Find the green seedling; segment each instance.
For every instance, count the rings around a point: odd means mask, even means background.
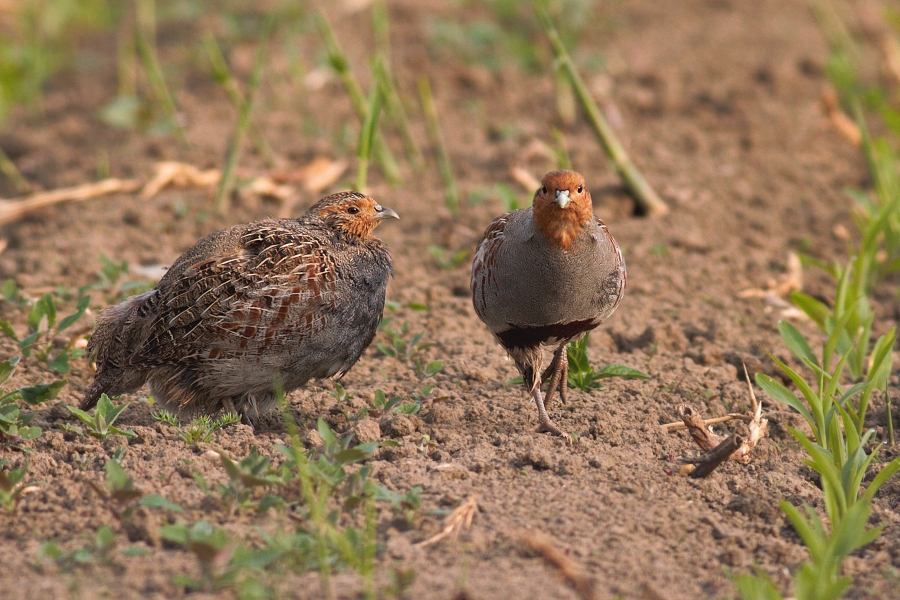
[[[228,539],[224,530],[218,529],[207,521],[201,520],[190,526],[183,523],[162,526],[159,531],[161,538],[181,545],[196,557],[201,570],[202,579],[178,578],[177,583],[192,589],[212,591],[228,586],[233,582],[237,572],[230,564],[234,556],[235,544],[228,544]]]
[[[396,513],[402,517],[407,526],[411,527],[417,514],[421,510],[422,504],[422,500],[421,496],[422,486],[415,486],[403,494],[398,493],[379,487],[374,498],[381,500],[391,503]]]
[[[454,252],[448,250],[438,246],[430,246],[428,250],[438,267],[445,270],[449,270],[468,263],[469,262],[470,248],[463,248]]]
[[[394,396],[388,399],[385,394],[381,389],[376,389],[371,407],[366,407],[361,410],[357,418],[362,418],[369,415],[375,418],[379,418],[383,415],[389,413],[399,406],[403,400],[403,396]]]
[[[25,478],[28,468],[27,464],[17,469],[8,469],[9,462],[5,460],[0,460],[0,505],[9,512],[14,512],[26,488]]]
[[[17,401],[21,400],[30,406],[34,406],[55,398],[66,383],[66,380],[57,380],[50,383],[44,383],[26,387],[21,387],[7,392],[0,389],[0,442],[4,445],[15,445],[22,442],[34,439],[41,435],[42,431],[39,427],[29,425],[35,414],[21,411]],[[16,366],[20,361],[18,356],[8,360],[0,362],[0,387],[11,377]]]
[[[107,566],[116,565],[113,555],[116,545],[116,535],[109,526],[103,525],[95,533],[92,540],[79,549],[68,551],[63,550],[56,542],[44,542],[40,547],[40,554],[54,563],[61,572],[68,572],[78,567],[90,564],[99,564]]]
[[[387,339],[387,343],[377,342],[375,347],[384,355],[407,361],[411,361],[421,352],[434,345],[434,342],[422,342],[424,331],[407,338],[409,331],[409,324],[405,320],[399,328],[392,327],[393,317],[383,318],[379,326],[379,330]]]
[[[354,397],[351,393],[346,390],[340,383],[335,383],[335,390],[329,390],[327,393],[335,397],[340,403],[344,403],[348,401]]]
[[[0,293],[5,301],[16,307],[20,308],[26,305],[28,301],[21,293],[14,279],[10,278],[5,280],[0,288]]]
[[[261,489],[281,484],[284,482],[271,467],[271,461],[268,457],[260,456],[255,446],[249,454],[237,463],[223,453],[219,453],[220,460],[229,478],[229,482],[220,486],[220,492],[228,514],[232,514],[235,509],[246,505],[256,489]]]
[[[138,0],[136,4],[138,19],[135,38],[138,56],[146,74],[150,89],[155,100],[166,116],[169,129],[175,132],[177,138],[184,146],[188,145],[186,134],[178,118],[178,111],[165,79],[159,60],[156,44],[155,0]]]
[[[182,512],[181,507],[156,494],[146,495],[137,487],[134,480],[124,469],[121,463],[124,453],[124,448],[118,447],[113,459],[107,460],[104,466],[105,474],[104,486],[90,480],[86,481],[91,487],[105,502],[112,515],[121,522],[130,518],[138,506],[154,509],[164,509],[176,512]]]
[[[649,379],[650,376],[643,372],[633,368],[617,364],[609,364],[596,371],[590,364],[587,352],[589,333],[582,338],[569,343],[567,347],[567,359],[569,364],[568,381],[568,386],[587,391],[602,389],[598,381],[606,378],[619,377],[630,379]],[[508,385],[520,385],[524,382],[520,375],[507,381]]]
[[[589,333],[580,339],[569,343],[566,349],[569,366],[568,377],[568,385],[586,391],[600,388],[598,381],[608,378],[615,377],[634,379],[649,379],[649,375],[638,370],[623,365],[613,364],[607,365],[597,371],[590,365],[587,350]]]
[[[801,392],[804,402],[779,382],[762,373],[756,373],[756,382],[769,396],[799,413],[808,423],[813,435],[812,440],[799,430],[791,428],[791,432],[809,453],[806,463],[821,475],[823,494],[827,511],[833,521],[840,520],[858,500],[861,483],[875,455],[877,448],[867,455],[866,451],[874,432],[864,430],[867,395],[865,391],[880,382],[885,366],[890,373],[890,351],[881,356],[873,354],[870,378],[845,390],[840,384],[840,379],[852,349],[846,351],[832,367],[830,357],[836,352],[837,340],[843,329],[837,326],[823,347],[821,363],[801,333],[789,323],[779,322],[779,331],[787,346],[813,374],[816,383],[812,386],[798,373],[770,354],[773,361],[794,383]],[[900,457],[888,464],[867,488],[873,495],[880,485],[875,485],[883,473],[885,479],[900,468]],[[894,330],[887,334],[888,348],[894,346]]]
[[[802,511],[783,500],[781,506],[809,550],[810,559],[802,563],[794,575],[794,588],[792,596],[798,600],[836,600],[842,597],[852,583],[851,577],[840,577],[841,565],[847,556],[876,539],[883,529],[884,525],[866,529],[871,510],[869,497],[868,501],[857,502],[841,520],[831,523],[830,531],[826,530],[826,525],[813,508],[806,505]],[[767,577],[746,574],[737,577],[735,583],[741,597],[745,600],[782,600],[783,596]]]
[[[359,136],[359,141],[357,147],[357,156],[359,164],[355,189],[362,190],[366,189],[368,167],[374,146],[383,99],[383,95],[381,91],[381,86],[374,84],[371,89],[366,105],[366,110]],[[381,63],[376,59],[374,65]],[[373,71],[378,67],[373,66]]]
[[[182,426],[177,416],[166,410],[161,410],[150,414],[154,419],[168,424],[176,428],[179,432],[179,439],[189,445],[195,446],[200,443],[207,443],[211,442],[216,431],[229,425],[241,422],[241,416],[234,413],[227,413],[215,419],[207,415],[203,415],[193,418],[187,426]]]
[[[339,77],[361,122],[365,121],[367,110],[365,95],[350,66],[349,60],[337,40],[333,28],[322,11],[317,11],[316,16],[316,23],[327,49],[329,64]],[[376,135],[372,143],[372,150],[385,176],[391,184],[398,184],[401,180],[400,171],[396,160],[385,143],[381,135]]]
[[[207,521],[203,520],[191,524],[179,523],[162,526],[159,531],[161,538],[182,546],[197,558],[202,578],[198,579],[188,576],[178,576],[173,578],[172,582],[191,590],[201,590],[209,592],[226,588],[236,587],[239,598],[273,598],[273,590],[254,577],[240,577],[246,571],[260,571],[282,557],[281,551],[268,545],[258,550],[246,548],[236,540],[231,540],[224,530],[215,527]]]
[[[250,124],[256,93],[262,80],[269,38],[275,26],[274,15],[270,15],[266,20],[260,39],[247,88],[246,98],[241,106],[235,131],[229,144],[217,193],[216,202],[217,211],[221,216],[227,213],[234,185],[235,175],[234,171],[243,149],[243,142]]]
[[[756,373],[756,382],[770,397],[800,413],[807,422],[813,435],[812,440],[800,429],[788,428],[810,457],[803,461],[819,474],[830,531],[826,531],[825,524],[813,508],[805,507],[805,513],[783,501],[782,508],[810,551],[810,560],[802,564],[794,577],[794,595],[800,600],[841,597],[853,580],[840,576],[842,562],[850,553],[874,540],[883,527],[866,528],[874,496],[884,483],[900,469],[900,458],[896,458],[880,469],[861,495],[861,485],[879,447],[872,447],[873,430],[863,431],[867,398],[866,391],[880,384],[880,379],[890,372],[890,353],[880,349],[881,340],[874,345],[867,379],[845,390],[840,383],[841,376],[855,347],[851,346],[843,354],[837,351],[840,337],[846,333],[847,314],[834,325],[822,351],[821,360],[815,355],[805,337],[793,326],[784,322],[779,323],[779,330],[786,345],[813,374],[814,384],[770,354],[773,361],[795,384],[803,396],[802,401],[782,384],[765,374]],[[781,598],[774,586],[758,577],[745,574],[736,581],[743,598]],[[882,339],[889,349],[893,346],[895,334],[893,330]],[[861,332],[855,341],[858,345],[865,336]]]
[[[75,312],[57,321],[57,310],[52,295],[48,293],[40,297],[34,304],[27,318],[28,332],[21,340],[11,324],[5,321],[0,321],[0,331],[16,342],[23,357],[28,358],[33,355],[50,369],[59,374],[66,374],[71,369],[70,360],[80,358],[84,355],[84,350],[73,347],[78,337],[70,338],[60,349],[56,348],[55,339],[64,338],[62,333],[80,319],[84,314],[90,303],[90,296],[84,296],[79,299]]]
[[[468,202],[471,205],[481,204],[490,199],[499,199],[505,212],[516,210],[522,207],[524,204],[513,189],[505,184],[499,183],[489,187],[476,189],[469,193]]]
[[[436,107],[429,80],[427,76],[422,76],[416,81],[423,113],[425,118],[428,135],[433,146],[444,187],[445,205],[451,215],[457,215],[459,211],[459,194],[454,175],[451,162],[444,142]]]
[[[212,76],[224,89],[234,107],[241,111],[247,100],[245,95],[230,70],[218,43],[212,34],[207,34],[202,40],[202,46],[208,58],[212,71]],[[259,127],[250,122],[247,132],[256,149],[268,166],[274,166],[274,152]]]
[[[101,254],[99,258],[101,266],[97,274],[97,282],[81,287],[78,291],[79,298],[84,296],[86,292],[93,290],[103,291],[106,299],[109,303],[115,303],[130,295],[142,293],[152,288],[153,284],[146,280],[125,281],[130,269],[128,262],[124,260],[118,263],[108,258],[105,254]]]
[[[121,435],[130,440],[136,434],[132,430],[116,428],[113,424],[119,416],[130,404],[126,402],[116,407],[112,403],[106,394],[102,394],[92,415],[80,409],[70,406],[66,407],[86,425],[88,434],[100,440],[104,440],[111,435]]]
[[[840,424],[844,423],[852,429],[854,438],[862,437],[868,402],[873,388],[884,389],[892,367],[891,349],[896,341],[896,330],[892,329],[877,341],[867,361],[869,368],[865,380],[845,390],[839,382],[851,355],[857,352],[855,344],[840,353],[841,340],[846,334],[846,321],[851,317],[849,313],[831,328],[831,332],[823,348],[821,360],[815,355],[806,339],[797,329],[787,322],[779,322],[779,331],[785,343],[805,367],[812,372],[815,383],[815,389],[798,373],[770,354],[773,361],[798,387],[805,403],[779,382],[764,374],[757,374],[756,381],[774,399],[793,408],[805,418],[812,429],[814,441],[829,451],[837,453],[836,458],[842,466],[847,455],[841,441]],[[856,339],[858,345],[867,335],[862,331]]]

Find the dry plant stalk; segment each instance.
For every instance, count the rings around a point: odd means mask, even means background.
[[[831,124],[838,132],[855,146],[861,146],[862,140],[862,134],[857,124],[845,113],[840,108],[838,95],[834,89],[830,87],[824,87],[822,94],[822,107]]]
[[[297,174],[302,182],[307,191],[313,194],[318,194],[336,182],[341,177],[348,167],[348,162],[344,160],[338,160],[334,161],[327,159],[322,159],[318,158],[299,170]]]
[[[318,156],[306,165],[294,171],[271,171],[266,174],[277,183],[301,183],[306,191],[312,194],[318,194],[339,180],[350,164],[345,160],[333,160]]]
[[[556,546],[552,537],[544,533],[533,532],[527,534],[522,538],[524,543],[543,558],[547,563],[556,568],[567,582],[578,594],[584,600],[594,600],[597,596],[595,580],[577,563]]]
[[[740,448],[744,441],[740,436],[733,434],[723,440],[717,445],[698,457],[689,459],[683,459],[684,462],[697,465],[687,474],[692,478],[702,478],[707,476],[713,472],[717,467],[730,457]],[[696,437],[694,439],[700,444],[700,440]]]
[[[767,430],[767,419],[762,417],[762,405],[757,401],[745,364],[744,370],[749,392],[752,415],[733,414],[723,418],[704,421],[699,414],[687,405],[681,404],[676,407],[676,412],[682,420],[683,424],[699,447],[707,453],[697,458],[684,460],[684,462],[699,465],[689,473],[691,477],[705,477],[727,458],[747,465],[751,459],[751,453]],[[712,433],[706,426],[712,422],[724,422],[731,420],[742,420],[748,422],[748,434],[746,438],[734,435],[723,438]],[[665,431],[674,431],[673,423],[662,426]]]
[[[528,192],[533,193],[539,188],[541,187],[541,182],[527,170],[521,167],[512,167],[509,171],[510,177],[514,180]]]
[[[475,496],[471,496],[467,501],[456,508],[448,515],[445,526],[441,532],[427,539],[417,543],[416,546],[423,548],[437,543],[446,538],[449,537],[451,541],[455,541],[461,531],[470,529],[475,515],[479,509]]]
[[[66,201],[82,201],[109,194],[115,193],[132,192],[140,187],[140,183],[135,180],[125,180],[114,178],[109,178],[98,182],[83,184],[72,187],[36,193],[22,200],[0,200],[0,226],[17,220],[34,211]]]
[[[785,272],[776,279],[770,279],[767,283],[765,289],[756,288],[746,289],[738,293],[737,297],[743,299],[757,298],[766,301],[765,312],[770,312],[775,308],[779,309],[781,318],[785,319],[806,320],[810,317],[803,311],[789,302],[785,299],[794,291],[801,291],[803,287],[803,270],[802,263],[798,255],[793,252],[788,252]]]
[[[221,180],[221,171],[217,169],[211,169],[203,171],[191,164],[173,161],[164,161],[156,164],[156,174],[144,187],[141,193],[141,198],[145,200],[152,198],[167,186],[172,185],[179,187],[187,187],[191,186],[204,187],[216,185]]]
[[[701,426],[705,426],[738,420],[751,421],[752,417],[748,415],[736,413],[730,413],[727,415],[705,420],[700,420]],[[660,426],[664,433],[672,433],[678,431],[689,429],[689,426],[683,421],[664,424]]]
[[[754,288],[744,290],[738,293],[738,297],[743,299],[750,298],[784,298],[794,291],[801,291],[803,287],[803,271],[802,262],[798,255],[792,251],[787,254],[787,261],[785,273],[781,274],[775,281],[774,279],[767,282],[766,289],[760,289]]]

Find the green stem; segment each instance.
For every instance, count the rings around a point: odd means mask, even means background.
[[[0,171],[11,181],[18,192],[25,193],[32,189],[31,185],[0,146]]]
[[[249,127],[256,92],[261,82],[264,62],[269,38],[274,27],[274,18],[270,16],[266,21],[261,35],[253,68],[248,82],[246,98],[241,106],[237,127],[228,150],[216,199],[217,212],[221,215],[227,214],[229,200],[234,184],[234,169],[240,157],[244,138]]]
[[[438,118],[437,112],[428,77],[423,75],[417,81],[417,86],[429,136],[434,146],[440,173],[445,187],[445,203],[448,210],[454,215],[459,214],[459,195],[450,160],[445,148]]]
[[[612,161],[618,173],[644,213],[651,216],[667,214],[670,210],[637,168],[601,112],[576,68],[556,29],[552,23],[541,0],[536,0],[536,6],[539,18],[554,50],[560,68],[566,72],[574,88],[576,94],[603,148]]]
[[[240,110],[245,105],[245,96],[232,74],[217,42],[212,34],[208,34],[202,39],[202,44],[209,60],[213,71],[213,76],[223,87],[233,105]],[[250,123],[248,133],[254,145],[266,164],[270,167],[275,165],[274,153],[267,140],[258,127]]]
[[[155,39],[155,12],[153,0],[140,0],[138,4],[139,11],[139,21],[136,30],[137,48],[146,72],[153,94],[159,102],[177,137],[184,146],[189,145],[183,128],[178,120],[177,109],[165,80],[157,55]],[[141,13],[145,14],[144,18],[140,18]]]
[[[349,65],[346,55],[338,43],[333,29],[322,11],[318,11],[316,15],[316,21],[320,32],[326,45],[329,56],[329,62],[340,78],[355,110],[360,120],[364,121],[366,113],[366,103],[365,96]],[[373,148],[376,159],[381,166],[385,176],[391,184],[398,184],[401,180],[399,168],[396,160],[380,135],[376,135]]]

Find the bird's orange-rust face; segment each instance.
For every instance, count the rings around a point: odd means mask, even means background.
[[[575,171],[551,171],[544,176],[541,188],[536,191],[533,202],[533,212],[536,225],[548,240],[564,249],[571,245],[585,224],[589,223],[593,216],[592,201],[583,176]]]
[[[341,192],[324,198],[310,208],[310,212],[315,212],[330,225],[352,236],[363,238],[369,237],[380,222],[387,218],[399,218],[398,214],[391,209],[382,206],[369,196],[356,192]]]

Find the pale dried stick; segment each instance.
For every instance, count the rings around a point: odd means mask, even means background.
[[[524,543],[537,553],[548,563],[556,568],[564,578],[573,588],[583,600],[594,600],[597,596],[595,581],[590,576],[583,567],[574,561],[558,548],[551,537],[545,533],[533,532],[523,536]]]
[[[97,182],[84,184],[72,187],[36,193],[22,200],[0,200],[0,226],[17,220],[34,211],[65,201],[82,201],[113,193],[126,193],[136,191],[140,186],[140,182],[136,180],[126,180],[111,178]]]
[[[414,545],[421,547],[426,547],[437,543],[444,539],[449,537],[451,541],[455,541],[458,535],[463,529],[467,530],[471,528],[472,522],[475,515],[479,509],[475,496],[472,496],[464,503],[454,509],[446,519],[446,524],[442,531],[431,537]]]

